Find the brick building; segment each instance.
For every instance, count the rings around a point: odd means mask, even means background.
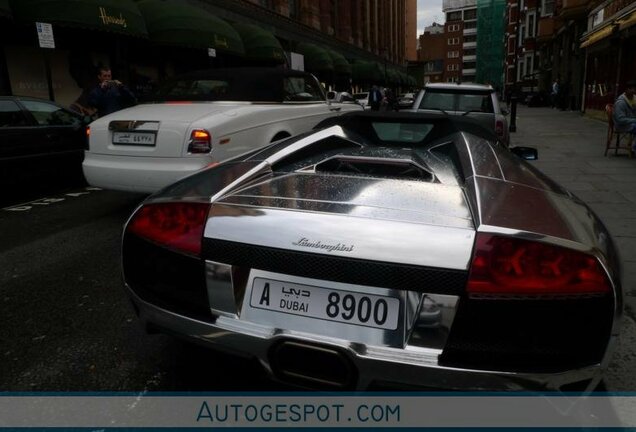
[[[477,43],[477,0],[443,0],[443,10],[446,16],[445,30],[446,40],[446,52],[445,56],[443,82],[474,82],[476,75]]]
[[[435,23],[432,26],[425,28],[425,32],[419,38],[418,62],[423,66],[423,83],[434,82],[444,82],[444,68],[447,52],[447,40],[443,25]]]

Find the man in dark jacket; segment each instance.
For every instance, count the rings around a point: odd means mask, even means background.
[[[133,93],[118,80],[113,80],[110,68],[103,67],[99,69],[98,77],[99,83],[90,93],[88,97],[88,104],[97,109],[98,116],[101,117],[133,105],[137,102]]]
[[[379,111],[380,106],[382,102],[384,95],[383,97],[382,93],[379,88],[375,85],[374,85],[369,93],[369,103],[371,107],[371,110],[375,111]]]

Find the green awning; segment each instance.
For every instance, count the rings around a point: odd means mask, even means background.
[[[242,56],[245,52],[242,40],[237,32],[225,21],[200,8],[191,5],[183,1],[177,0],[142,0],[137,2],[147,26],[150,39],[158,44],[180,46],[196,48],[213,48],[219,51]]]
[[[233,26],[240,36],[244,45],[245,51],[245,56],[250,59],[268,61],[274,61],[278,63],[285,63],[286,59],[283,48],[277,38],[270,32],[256,25],[241,23],[234,23]]]
[[[10,17],[12,16],[9,4],[9,0],[0,0],[0,17]]]
[[[333,66],[336,73],[344,75],[351,75],[352,71],[352,67],[342,54],[330,49],[326,49],[332,61]]]
[[[324,72],[334,72],[334,67],[331,58],[327,51],[313,44],[307,43],[302,43],[297,46],[297,51],[304,56],[304,66],[306,71],[319,73]]]
[[[387,81],[390,83],[395,85],[400,83],[400,75],[398,71],[394,69],[388,69],[387,72]]]
[[[384,78],[384,69],[376,62],[358,61],[352,64],[352,76],[355,81],[371,83],[378,84],[383,84]]]
[[[93,30],[108,31],[127,35],[147,37],[146,25],[135,2],[131,0],[10,0],[11,10],[16,19],[29,22],[43,22],[58,25],[84,28]]]

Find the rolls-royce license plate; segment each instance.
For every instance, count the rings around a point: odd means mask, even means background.
[[[156,135],[154,132],[113,132],[113,144],[143,145],[155,146]]]
[[[259,278],[254,278],[250,300],[251,307],[324,320],[333,321],[362,326],[392,330],[397,329],[400,304],[400,300],[394,297],[375,295],[350,291],[338,290]]]

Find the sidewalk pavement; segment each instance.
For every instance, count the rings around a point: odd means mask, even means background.
[[[618,247],[623,267],[623,285],[625,296],[625,312],[621,337],[605,380],[608,391],[636,391],[636,274],[636,158],[630,159],[624,150],[615,155],[613,150],[604,157],[607,128],[607,123],[587,118],[576,112],[564,112],[547,108],[530,108],[519,105],[517,119],[517,133],[511,133],[511,146],[530,146],[539,149],[539,159],[532,164],[587,203],[606,225]]]

